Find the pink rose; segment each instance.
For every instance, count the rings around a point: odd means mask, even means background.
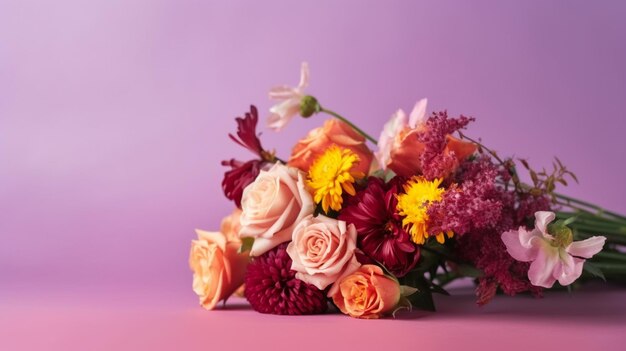
[[[199,296],[200,304],[207,309],[213,309],[219,301],[228,299],[243,283],[245,270],[249,261],[249,256],[247,252],[243,253],[238,252],[241,245],[239,240],[230,240],[226,233],[197,230],[198,239],[192,241],[188,264],[193,272],[193,290]]]
[[[343,278],[337,283],[338,287],[332,297],[333,301],[342,313],[350,315],[352,317],[369,319],[378,318],[392,311],[397,306],[401,296],[401,289],[397,281],[385,275],[380,267],[373,265],[363,265],[355,272]]]
[[[296,167],[307,172],[314,161],[325,152],[327,148],[334,144],[340,147],[349,149],[359,157],[359,161],[354,170],[368,174],[373,157],[372,151],[367,147],[365,138],[346,123],[334,118],[326,121],[322,127],[311,130],[305,138],[299,141],[297,145],[293,148],[291,157],[288,162],[289,166]]]
[[[311,197],[305,186],[305,175],[297,169],[280,164],[276,164],[269,170],[260,172],[255,181],[245,188],[242,197],[242,205],[240,237],[251,237],[255,239],[251,252],[251,256],[259,256],[284,242],[290,241],[294,227],[305,217],[313,213],[315,206]]]
[[[356,242],[357,233],[354,225],[320,215],[316,217],[310,215],[302,220],[294,229],[292,241],[287,248],[287,252],[293,261],[291,269],[297,272],[295,277],[305,282],[314,285],[321,290],[334,283],[343,276],[351,273],[358,269],[360,265],[355,256]]]

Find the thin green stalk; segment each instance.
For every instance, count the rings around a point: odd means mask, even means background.
[[[598,268],[604,273],[615,273],[626,274],[626,264],[620,263],[614,263],[598,262],[592,261],[593,265]]]
[[[582,228],[574,228],[578,231],[574,238],[582,240],[596,235],[601,235],[607,237],[607,243],[615,244],[620,245],[626,245],[626,238],[622,235],[605,232],[601,232]]]
[[[603,251],[594,255],[594,260],[603,261],[617,261],[626,262],[626,253],[616,252],[609,252]]]
[[[433,279],[437,280],[439,286],[444,287],[452,282],[457,279],[464,278],[464,277],[457,274],[456,273],[448,272],[449,273],[439,274]]]
[[[564,200],[569,203],[573,203],[578,204],[583,206],[597,211],[601,214],[605,214],[623,221],[626,221],[626,217],[621,215],[614,212],[609,211],[597,205],[581,200],[564,195],[563,194],[555,193],[555,196],[560,199]]]
[[[320,106],[320,111],[328,114],[331,115],[336,118],[339,119],[349,125],[355,130],[367,139],[373,143],[376,144],[378,143],[376,139],[372,137],[344,117],[333,111],[328,109],[326,109]]]

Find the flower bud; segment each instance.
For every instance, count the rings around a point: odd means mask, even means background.
[[[311,116],[316,113],[320,112],[321,108],[321,107],[316,98],[310,95],[305,95],[307,96],[302,97],[300,104],[300,112],[301,116],[307,118]]]

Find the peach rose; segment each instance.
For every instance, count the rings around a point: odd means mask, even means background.
[[[346,123],[334,118],[325,121],[324,126],[311,130],[305,138],[299,141],[297,145],[293,148],[288,164],[293,167],[296,167],[308,173],[309,168],[315,159],[321,155],[332,144],[349,149],[358,155],[360,161],[354,170],[368,174],[373,156],[372,151],[367,147],[365,138]]]
[[[200,304],[207,309],[213,309],[219,301],[228,299],[243,283],[245,270],[249,261],[249,253],[238,253],[241,244],[239,240],[229,240],[227,234],[219,232],[209,232],[201,230],[196,230],[199,239],[192,241],[189,259],[189,265],[193,272],[193,290],[199,296]]]
[[[358,269],[360,265],[355,256],[357,232],[354,225],[320,215],[316,217],[310,215],[302,220],[294,229],[292,241],[287,248],[287,252],[293,261],[291,269],[297,272],[295,277],[322,290],[339,280],[343,276],[351,273]]]
[[[244,190],[241,203],[242,207],[240,237],[251,237],[255,239],[251,250],[251,256],[259,256],[280,244],[291,240],[293,229],[304,217],[313,213],[315,206],[311,196],[305,187],[305,174],[295,168],[291,168],[281,164],[276,164],[269,170],[260,172],[254,182],[247,186]]]
[[[241,229],[240,219],[241,215],[241,210],[237,208],[230,214],[221,221],[220,232],[224,234],[228,241],[240,241],[239,233]]]
[[[392,312],[394,308],[398,305],[401,295],[401,289],[397,281],[384,275],[383,271],[379,266],[367,264],[362,266],[355,272],[341,279],[337,284],[338,288],[332,296],[333,301],[338,308],[344,313],[352,317],[369,319],[378,318],[385,314]]]

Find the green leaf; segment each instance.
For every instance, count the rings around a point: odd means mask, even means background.
[[[592,263],[588,261],[584,263],[583,270],[595,276],[601,278],[602,280],[606,282],[606,279],[601,269],[596,266]]]
[[[254,242],[254,238],[248,237],[243,237],[245,238],[241,238],[242,244],[238,251],[240,253],[242,253],[251,250],[252,247]]]
[[[442,287],[436,284],[431,282],[431,291],[435,293],[438,293],[443,295],[450,296],[450,293]]]
[[[415,286],[418,290],[406,298],[409,300],[413,307],[423,310],[432,311],[436,311],[434,301],[432,297],[432,293],[430,289],[430,285],[426,279],[422,276],[417,276],[419,277],[414,277]]]
[[[483,271],[472,266],[468,264],[461,264],[457,266],[457,272],[461,275],[467,277],[475,278],[479,278],[483,276],[484,272]]]
[[[410,286],[402,285],[400,287],[401,295],[404,297],[406,297],[411,295],[418,291],[418,289]]]
[[[402,310],[406,310],[407,312],[411,312],[413,307],[410,301],[405,297],[401,297],[399,302],[398,303],[398,304],[392,313],[392,318],[397,318],[396,314]]]

